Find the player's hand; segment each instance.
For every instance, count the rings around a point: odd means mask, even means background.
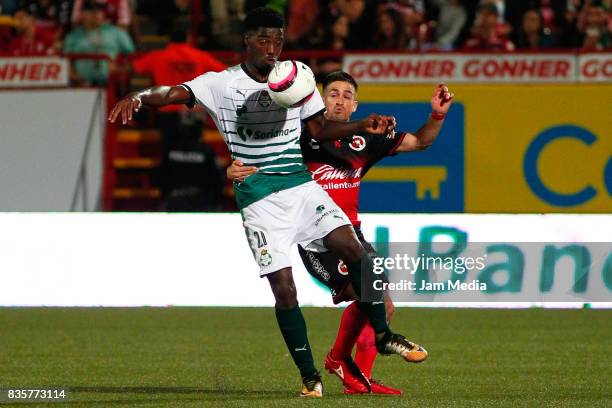
[[[451,93],[445,84],[441,83],[435,89],[431,101],[432,110],[439,113],[443,114],[447,114],[455,94]]]
[[[129,94],[118,102],[117,103],[112,110],[109,116],[109,121],[114,124],[116,120],[121,115],[121,120],[123,125],[124,125],[131,121],[134,113],[138,112],[142,105],[142,102],[140,98],[137,94]]]
[[[227,168],[226,173],[228,179],[235,182],[242,182],[249,176],[257,172],[258,171],[257,167],[251,166],[245,166],[243,162],[239,160],[234,160],[231,165]]]
[[[362,120],[362,130],[369,133],[374,134],[386,134],[393,131],[396,126],[396,119],[392,116],[384,116],[373,113],[366,118]]]

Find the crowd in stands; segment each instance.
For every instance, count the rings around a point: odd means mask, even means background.
[[[242,45],[240,23],[246,12],[257,6],[266,5],[284,13],[287,21],[286,49],[328,49],[337,50],[386,49],[420,51],[461,49],[507,51],[525,49],[568,48],[601,49],[610,47],[612,20],[610,10],[611,0],[200,0],[196,2],[192,0],[0,0],[0,53],[17,55],[45,55],[64,52],[102,52],[111,55],[132,52],[139,43],[139,22],[146,18],[157,23],[157,35],[169,35],[175,17],[199,12],[198,43],[204,49],[238,50]]]

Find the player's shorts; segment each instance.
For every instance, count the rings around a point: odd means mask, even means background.
[[[305,249],[298,245],[298,250],[307,271],[318,281],[329,288],[334,299],[334,303],[338,303],[350,299],[343,296],[350,282],[347,267],[340,258],[330,251],[324,252],[315,252]],[[359,240],[369,257],[373,259],[379,256],[376,251],[370,243],[366,241],[359,227],[355,227],[355,231]]]
[[[300,185],[274,193],[242,209],[243,225],[254,257],[260,268],[260,277],[291,266],[291,249],[293,244],[298,243],[309,250],[318,251],[326,251],[322,239],[335,229],[342,226],[352,224],[344,213],[323,189],[314,180]]]

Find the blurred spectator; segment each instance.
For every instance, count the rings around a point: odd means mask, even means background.
[[[424,23],[425,11],[423,0],[401,0],[388,2],[386,6],[380,5],[379,12],[385,8],[393,10],[398,13],[401,17],[403,29],[403,36],[404,48],[414,50],[420,48],[423,43],[427,41],[429,32],[428,26]]]
[[[464,45],[465,49],[484,51],[514,51],[514,44],[498,32],[498,22],[499,12],[497,7],[493,4],[485,4],[479,7],[478,15],[472,30],[472,38],[468,39]]]
[[[328,5],[328,11],[333,18],[333,21],[336,21],[337,17],[342,15],[347,18],[349,25],[349,35],[346,41],[346,49],[364,49],[371,41],[371,36],[376,30],[376,8],[377,2],[374,0],[331,0]]]
[[[54,37],[53,33],[40,28],[36,26],[35,19],[25,7],[17,10],[14,15],[16,35],[8,45],[7,52],[13,55],[29,55],[34,56],[49,55],[54,53],[53,45],[54,43]]]
[[[348,18],[344,15],[340,15],[333,24],[331,30],[331,38],[329,44],[329,48],[333,50],[342,50],[346,48],[346,42],[349,36],[350,31],[350,27]]]
[[[543,19],[538,9],[532,9],[526,11],[523,16],[521,27],[516,31],[515,44],[518,49],[524,49],[535,50],[554,47],[555,43],[553,37],[548,33],[543,24]]]
[[[380,49],[397,50],[405,48],[407,44],[402,16],[398,12],[391,8],[385,8],[378,12],[377,27],[377,31],[374,35],[372,41],[370,44],[370,48]]]
[[[0,15],[13,15],[15,11],[17,8],[17,1],[15,0],[0,0]]]
[[[74,0],[74,4],[71,18],[73,26],[76,26],[81,20],[81,15],[85,5],[92,1],[99,5],[106,15],[106,17],[112,24],[117,25],[127,30],[129,30],[132,20],[132,12],[130,0]]]
[[[308,45],[310,41],[310,36],[317,24],[323,23],[318,20],[320,12],[319,5],[317,0],[294,0],[289,3],[287,19],[287,26],[285,32],[286,46],[294,48],[298,48],[304,45]],[[347,30],[348,33],[348,25]]]
[[[203,127],[203,112],[188,110],[186,106],[173,105],[159,109],[158,123],[162,133],[162,162],[161,171],[163,195],[167,211],[195,211],[214,210],[220,203],[224,178],[216,165],[214,153],[201,139]],[[175,29],[171,35],[169,44],[165,49],[150,52],[135,60],[132,65],[135,74],[152,76],[154,85],[173,85],[182,83],[209,71],[222,71],[227,67],[207,52],[192,47],[188,42],[187,34],[182,30]]]
[[[556,26],[556,11],[553,6],[552,0],[539,0],[539,12],[541,20],[541,26],[545,33],[552,33]],[[524,14],[523,17],[524,20]]]
[[[144,16],[148,17],[155,22],[156,34],[159,35],[168,35],[171,27],[173,27],[176,16],[180,14],[180,11],[176,4],[175,0],[138,0],[136,8],[136,14],[139,16]]]
[[[72,0],[34,0],[29,2],[27,7],[32,15],[36,18],[36,25],[41,28],[51,31],[56,32],[59,40],[62,35],[67,31],[70,26],[70,19],[72,7]]]
[[[558,43],[561,47],[578,47],[580,44],[580,33],[577,26],[578,21],[578,17],[583,6],[585,0],[566,0],[563,9],[558,11],[559,14],[557,20],[557,30],[556,34]]]
[[[599,0],[592,0],[589,5],[585,6],[584,11],[584,22],[581,30],[582,38],[581,48],[584,50],[601,50],[612,46],[610,27],[611,22],[609,13],[607,8],[603,1]]]
[[[204,73],[211,71],[218,72],[224,70],[227,66],[209,53],[193,47],[187,42],[187,34],[181,30],[174,30],[171,35],[169,44],[163,49],[150,52],[133,61],[132,65],[134,72],[140,75],[150,75],[155,85],[174,85],[182,83],[192,79]],[[168,106],[158,110],[162,112],[170,112],[182,110],[182,106]]]
[[[81,10],[81,27],[74,30],[65,37],[64,48],[64,53],[81,53],[104,54],[114,60],[118,54],[126,54],[134,51],[134,44],[126,31],[111,24],[105,22],[105,12],[102,5],[94,3],[86,3]],[[109,62],[105,60],[93,60],[81,59],[75,61],[72,76],[73,81],[80,84],[102,85],[107,82],[109,71]]]
[[[433,45],[436,49],[443,50],[451,50],[453,49],[461,31],[467,20],[467,13],[464,6],[461,4],[461,0],[431,0],[439,9],[439,13],[437,21],[434,26],[435,30],[434,44]]]
[[[509,8],[505,0],[480,0],[479,11],[482,6],[490,5],[494,6],[497,10],[497,23],[496,30],[497,34],[501,37],[508,37],[513,30],[513,27],[519,27],[522,13],[514,24],[509,24],[505,18]],[[518,2],[508,2],[515,4]],[[524,2],[526,0],[520,0]]]
[[[15,20],[12,16],[16,6],[15,3],[7,0],[0,0],[0,54],[6,53],[8,45],[12,39],[13,35],[13,28],[15,25]]]
[[[239,50],[242,46],[243,41],[242,28],[242,21],[245,15],[244,10],[244,0],[210,0],[211,20],[211,34],[216,45],[224,49],[230,49]]]

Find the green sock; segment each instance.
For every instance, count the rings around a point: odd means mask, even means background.
[[[316,371],[307,335],[306,324],[299,305],[291,309],[275,309],[277,321],[282,334],[288,349],[292,357],[302,376],[307,376],[312,374]]]
[[[381,278],[381,275],[374,274],[372,261],[368,255],[364,253],[360,259],[354,262],[346,263],[351,283],[359,299],[365,299],[357,302],[357,306],[367,317],[375,332],[380,333],[389,331],[386,314],[386,308],[384,303],[383,292],[373,290],[373,281]]]

